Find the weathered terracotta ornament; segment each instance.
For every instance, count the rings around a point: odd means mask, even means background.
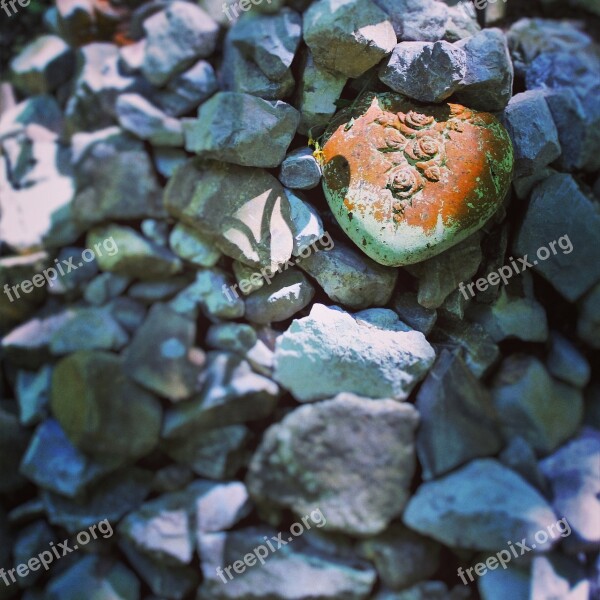
[[[513,152],[508,133],[493,115],[472,110],[457,104],[422,105],[392,93],[370,93],[358,100],[354,106],[338,114],[325,133],[321,157],[323,169],[323,187],[330,207],[344,231],[369,256],[380,264],[392,266],[409,265],[429,258],[458,243],[482,227],[502,203],[511,182]]]

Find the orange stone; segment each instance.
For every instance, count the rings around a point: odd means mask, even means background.
[[[502,203],[511,183],[513,160],[512,144],[504,127],[493,115],[469,109],[457,104],[422,105],[392,93],[376,94],[370,92],[336,116],[326,131],[322,150],[323,186],[330,208],[344,231],[365,253],[380,264],[392,266],[408,265],[425,260],[458,243],[482,227]]]

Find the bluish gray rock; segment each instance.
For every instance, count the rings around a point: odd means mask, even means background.
[[[547,279],[558,292],[568,300],[572,302],[580,298],[600,280],[600,247],[597,243],[597,233],[600,227],[600,214],[593,203],[582,191],[572,176],[560,173],[549,177],[536,187],[532,193],[531,199],[513,244],[513,251],[518,256],[528,256],[534,270]],[[565,205],[564,198],[569,198],[569,202]]]
[[[293,107],[281,101],[271,102],[251,95],[232,92],[220,92],[203,104],[198,111],[198,119],[184,122],[185,146],[187,150],[196,153],[204,158],[210,158],[245,166],[266,167],[276,167],[281,163],[298,127],[300,115]]]
[[[56,536],[51,527],[43,520],[36,520],[19,531],[14,544],[13,552],[15,565],[23,564],[27,564],[32,557],[37,556],[51,545],[57,542]],[[31,570],[24,578],[18,577],[17,584],[22,590],[33,586],[38,579],[42,576],[44,572],[39,565],[36,571]]]
[[[428,309],[419,304],[417,298],[417,294],[410,292],[403,292],[393,297],[392,307],[399,317],[401,321],[405,323],[410,327],[426,335],[430,333],[437,319],[437,311],[434,309]]]
[[[508,598],[523,600],[530,598],[530,570],[513,564],[505,570],[499,569],[488,571],[485,576],[477,579],[478,590],[483,600],[504,600]]]
[[[325,233],[320,215],[315,208],[298,195],[290,190],[285,189],[285,194],[290,206],[290,215],[291,227],[293,235],[293,246],[292,255],[297,257],[302,252],[309,246],[320,240],[325,238]]]
[[[189,157],[187,153],[182,149],[170,147],[159,147],[154,150],[153,156],[156,169],[163,177],[169,179],[179,167],[185,163]]]
[[[182,223],[178,223],[171,232],[169,239],[169,246],[174,253],[181,258],[199,266],[206,267],[211,267],[215,266],[222,254],[216,247],[212,240],[198,231]]]
[[[310,6],[303,16],[303,33],[305,42],[310,49],[316,65],[326,70],[353,78],[358,77],[377,64],[392,51],[397,41],[395,33],[386,13],[370,0],[319,0]]]
[[[122,128],[140,139],[146,140],[156,146],[183,146],[184,142],[183,129],[180,121],[165,114],[140,95],[136,94],[122,94],[116,102],[116,109],[117,117]]]
[[[577,326],[577,334],[580,339],[593,348],[600,348],[600,283],[597,283],[592,289],[583,299],[580,304],[580,311]]]
[[[590,593],[590,583],[586,578],[585,570],[576,560],[557,553],[552,553],[545,556],[538,556],[533,559],[531,570],[531,598],[568,598],[572,600],[587,600],[592,597]]]
[[[175,0],[163,10],[151,16],[143,22],[146,35],[145,57],[142,66],[142,73],[154,85],[161,86],[178,73],[186,69],[198,59],[210,56],[216,46],[219,28],[216,22],[200,7],[191,3]]]
[[[556,517],[550,505],[537,491],[516,474],[493,459],[478,459],[439,479],[422,484],[409,502],[403,516],[403,521],[408,527],[451,547],[478,550],[495,551],[506,548],[507,540],[517,541],[524,539],[529,547],[535,542],[533,535],[556,522]],[[544,543],[536,543],[540,551],[550,549],[557,540],[550,538]]]
[[[70,78],[75,64],[73,53],[67,44],[59,37],[55,35],[42,35],[27,45],[10,63],[11,79],[14,85],[23,92],[30,95],[50,93]]]
[[[388,14],[399,41],[411,41],[434,42],[442,39],[446,31],[446,26],[448,18],[448,8],[444,3],[433,0],[373,0],[376,4]]]
[[[0,465],[3,475],[0,479],[0,493],[4,494],[8,494],[19,491],[26,483],[26,480],[19,471],[19,466],[28,446],[30,438],[30,434],[28,430],[21,426],[16,415],[0,407]]]
[[[529,443],[521,437],[517,436],[511,438],[508,442],[506,446],[499,455],[499,459],[505,466],[519,474],[526,481],[541,492],[544,496],[548,497],[549,493],[549,487],[546,480],[539,467],[537,457],[535,452]]]
[[[108,272],[100,274],[88,283],[84,291],[84,299],[90,304],[96,306],[101,306],[121,295],[129,285],[132,280],[128,277]]]
[[[467,61],[465,53],[461,48],[444,41],[432,42],[402,42],[396,45],[387,64],[382,65],[379,74],[380,80],[393,90],[411,98],[424,102],[441,102],[450,96],[459,89],[461,83],[467,72]]]
[[[32,97],[24,100],[18,104],[3,111],[0,117],[0,136],[3,138],[20,133],[24,133],[27,125],[36,124],[58,134],[62,133],[63,125],[63,115],[59,105],[54,97],[46,95]]]
[[[466,57],[466,70],[456,97],[459,102],[471,108],[486,111],[499,111],[504,109],[512,96],[513,76],[513,67],[504,32],[495,28],[488,28],[471,37],[466,38],[456,42],[455,46],[463,50]]]
[[[551,334],[551,346],[547,361],[547,366],[551,375],[574,386],[582,388],[586,386],[590,379],[591,373],[590,365],[585,356],[567,339],[556,331]]]
[[[275,355],[275,379],[290,391],[298,402],[307,402],[327,398],[341,392],[349,392],[368,397],[406,399],[412,389],[425,375],[433,363],[435,355],[433,350],[422,333],[411,330],[397,319],[397,315],[388,309],[374,309],[351,315],[338,308],[315,303],[309,316],[294,321],[285,333],[277,339]]]
[[[15,394],[19,407],[19,421],[25,426],[29,426],[38,424],[46,417],[49,399],[52,370],[51,366],[47,365],[36,371],[18,370],[15,386]]]
[[[543,93],[539,89],[520,93],[512,97],[503,113],[502,120],[511,138],[514,152],[514,173],[516,177],[530,175],[551,163],[561,155],[561,148],[557,130]]]
[[[279,177],[280,182],[287,188],[305,190],[314,188],[320,183],[321,177],[321,169],[310,148],[300,148],[293,151],[287,155],[280,168]]]
[[[252,498],[257,502],[289,508],[298,516],[309,514],[317,506],[325,516],[324,531],[337,531],[361,536],[374,535],[383,531],[392,519],[400,515],[409,496],[409,486],[415,469],[414,434],[418,421],[418,413],[411,405],[387,399],[373,400],[349,394],[341,394],[332,399],[296,408],[281,421],[268,429],[250,464],[246,482]],[[386,460],[380,463],[378,458],[380,448],[386,448]]]

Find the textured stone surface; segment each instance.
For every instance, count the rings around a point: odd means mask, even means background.
[[[350,77],[358,77],[377,64],[383,58],[392,51],[396,43],[396,37],[392,26],[385,12],[370,0],[318,0],[304,13],[303,26],[304,39],[311,51],[316,64],[324,69]]]
[[[373,309],[351,315],[336,307],[331,308],[315,303],[309,316],[295,321],[276,342],[274,378],[290,391],[296,400],[304,402],[327,398],[341,391],[350,392],[368,397],[406,399],[412,388],[424,377],[434,360],[434,351],[420,332],[413,331],[400,322],[392,311],[385,309]]]
[[[397,266],[415,263],[440,253],[477,231],[499,207],[508,189],[512,168],[512,151],[508,134],[493,115],[469,110],[459,105],[419,106],[394,94],[368,94],[352,109],[342,112],[330,125],[324,146],[323,185],[330,207],[342,228],[359,247],[378,263]]]
[[[584,355],[567,339],[557,332],[553,332],[551,336],[551,346],[547,361],[547,366],[551,375],[574,386],[584,388],[590,380],[591,372],[590,364]]]
[[[431,0],[373,0],[376,4],[388,14],[399,40],[404,41],[419,41],[434,42],[441,39],[444,35],[448,14],[448,9],[445,4]]]
[[[420,304],[417,299],[417,294],[409,292],[403,292],[393,297],[392,307],[398,315],[401,321],[405,323],[410,327],[426,335],[430,333],[437,319],[437,312],[432,309],[427,309]]]
[[[507,540],[520,540],[525,537],[529,547],[534,542],[534,534],[557,521],[554,511],[543,497],[520,477],[493,459],[478,459],[452,473],[434,481],[422,484],[410,501],[403,515],[403,521],[408,527],[453,547],[493,551],[506,547]],[[553,542],[551,538],[545,543],[538,543],[536,547],[542,550],[552,548]],[[439,502],[440,497],[444,499],[443,503]]]
[[[597,283],[592,289],[582,300],[580,304],[580,313],[577,325],[577,333],[580,339],[594,348],[600,348],[600,283]]]
[[[388,400],[372,400],[342,393],[333,399],[298,408],[267,431],[250,465],[247,481],[249,491],[255,502],[270,502],[290,508],[298,515],[306,515],[317,505],[327,519],[323,529],[363,535],[380,533],[393,518],[400,514],[408,498],[408,488],[415,466],[413,439],[419,416],[412,406]],[[375,469],[367,459],[382,444],[386,447],[386,457]]]
[[[321,179],[321,173],[320,166],[314,157],[311,148],[300,148],[287,155],[281,166],[279,174],[279,179],[282,184],[288,188],[305,190],[314,188],[318,185]]]
[[[273,168],[281,164],[298,126],[300,118],[298,111],[283,101],[269,101],[247,94],[232,92],[219,92],[203,104],[198,110],[198,119],[188,121],[184,123],[185,142],[186,151],[194,152],[204,158],[210,158],[245,166]],[[260,128],[256,127],[257,123],[261,124]]]

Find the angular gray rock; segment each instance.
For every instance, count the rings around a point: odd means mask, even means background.
[[[56,537],[52,529],[44,520],[36,520],[20,530],[14,544],[14,564],[27,564],[31,557],[37,556],[51,545],[57,542]],[[24,578],[20,578],[16,581],[19,588],[30,588],[42,576],[43,572],[39,565],[37,571],[30,571]]]
[[[172,146],[179,147],[184,145],[183,129],[180,121],[167,115],[151,104],[148,100],[137,94],[122,94],[116,102],[116,112],[119,123],[123,129],[141,139],[149,141],[153,146]]]
[[[444,37],[448,15],[448,8],[445,4],[431,0],[374,0],[375,3],[389,15],[399,41],[417,41],[434,42],[440,40]]]
[[[456,97],[459,102],[477,110],[490,111],[500,111],[506,107],[512,95],[513,80],[514,72],[505,34],[502,30],[495,28],[487,28],[475,35],[456,42],[455,46],[463,50],[466,57],[466,70]]]
[[[593,348],[600,348],[600,283],[597,283],[592,289],[580,302],[580,312],[577,324],[577,331],[578,337]]]
[[[595,549],[600,541],[600,522],[597,517],[600,509],[600,481],[598,477],[598,465],[600,458],[600,433],[596,430],[587,427],[580,435],[540,462],[541,471],[549,481],[553,492],[553,505],[557,514],[566,519],[574,534],[564,539],[571,552],[586,552]]]
[[[398,274],[398,269],[380,265],[354,248],[338,242],[334,244],[331,239],[331,247],[310,253],[307,257],[299,260],[298,266],[316,280],[331,300],[353,309],[363,309],[368,307],[383,306],[387,304],[394,290]]]
[[[420,425],[417,435],[417,455],[423,470],[423,479],[428,480],[448,472],[473,459],[497,454],[502,447],[502,440],[498,430],[499,422],[489,393],[468,369],[458,354],[443,350],[418,392],[415,405],[420,415]]]
[[[52,367],[47,365],[36,371],[18,370],[15,385],[15,394],[19,409],[19,419],[22,425],[27,426],[35,425],[46,419],[50,392],[52,371]]]
[[[194,159],[182,166],[169,181],[165,190],[164,202],[168,212],[213,241],[223,253],[251,267],[267,267],[273,272],[291,257],[294,237],[292,230],[289,201],[278,181],[266,171],[210,161],[206,162]]]
[[[516,436],[511,438],[506,446],[499,455],[498,458],[505,466],[519,474],[526,481],[541,492],[545,497],[549,497],[549,487],[545,478],[538,465],[538,460],[534,450],[528,442],[521,437]]]
[[[434,361],[435,353],[421,332],[411,330],[399,321],[395,312],[385,309],[373,309],[352,315],[336,307],[328,307],[318,303],[313,306],[309,316],[294,321],[285,333],[277,339],[275,354],[275,366],[274,379],[289,390],[298,402],[307,402],[327,398],[341,392],[349,392],[368,397],[406,399],[415,385],[424,377]]]
[[[303,273],[297,269],[292,268],[279,274],[267,285],[249,295],[245,300],[246,311],[245,316],[251,322],[259,324],[267,324],[287,320],[303,309],[310,303],[315,293],[314,288]]]
[[[162,437],[168,440],[178,439],[212,429],[264,418],[271,414],[275,407],[279,396],[279,388],[273,381],[252,371],[248,362],[238,355],[225,352],[210,352],[208,356],[208,362],[204,377],[204,386],[200,393],[190,401],[183,402],[167,411],[163,424]]]
[[[292,232],[294,237],[292,255],[297,256],[309,246],[321,239],[324,244],[329,239],[331,244],[333,242],[330,237],[326,238],[326,233],[320,216],[316,209],[297,194],[289,190],[285,189],[285,194],[288,200],[290,207],[290,216]]]
[[[358,77],[377,64],[392,51],[396,43],[396,36],[386,13],[370,0],[317,0],[303,14],[303,31],[304,39],[311,52],[316,65],[331,72],[354,78]]]
[[[71,77],[75,63],[73,53],[65,41],[56,35],[41,35],[31,42],[10,62],[11,82],[20,90],[28,95],[45,94],[53,91]]]
[[[280,168],[279,177],[280,182],[287,188],[305,190],[314,188],[320,183],[321,177],[321,169],[310,148],[300,148],[293,151],[287,155]]]
[[[197,600],[249,600],[253,598],[269,598],[273,600],[311,600],[315,598],[322,600],[336,600],[341,597],[347,600],[367,600],[376,579],[376,573],[370,566],[362,562],[345,560],[322,553],[316,553],[302,544],[302,540],[292,538],[293,545],[284,539],[285,546],[258,563],[255,555],[250,553],[261,544],[265,549],[265,539],[276,538],[276,531],[265,527],[247,527],[234,532],[205,534],[199,537],[199,551],[204,579],[198,591]],[[239,560],[237,573],[244,572],[244,576],[228,578],[222,568]],[[294,577],[289,577],[289,573],[295,573]],[[241,562],[247,557],[248,563]],[[282,586],[281,581],[287,582]]]
[[[198,59],[210,56],[216,46],[219,28],[216,22],[200,7],[191,3],[175,0],[163,10],[151,16],[143,22],[146,35],[145,55],[142,66],[142,72],[148,81],[157,86],[165,85],[173,76],[187,68]]]
[[[534,189],[528,207],[513,244],[513,251],[519,256],[528,256],[534,270],[547,279],[558,292],[568,300],[572,302],[580,298],[600,280],[600,247],[597,243],[597,233],[600,227],[600,214],[591,199],[586,196],[571,175],[560,173],[546,179]],[[564,198],[569,198],[569,202],[565,205]]]
[[[181,258],[199,266],[206,267],[211,267],[215,266],[221,256],[220,252],[214,245],[211,239],[192,228],[182,223],[178,223],[172,230],[169,239],[169,246],[174,253]]]
[[[0,481],[0,493],[5,494],[9,494],[17,491],[23,487],[27,481],[19,471],[19,466],[28,447],[30,439],[30,435],[29,431],[20,425],[17,416],[0,407],[0,465],[3,475]]]
[[[580,390],[552,380],[542,363],[533,356],[514,354],[505,358],[492,383],[491,393],[501,424],[502,433],[508,439],[514,436],[521,436],[539,453],[546,454],[554,450],[568,439],[575,434],[583,418],[583,398]]]
[[[533,559],[531,570],[531,597],[536,598],[568,598],[574,600],[586,600],[593,597],[590,591],[590,581],[586,580],[585,570],[576,560],[557,553],[552,553],[545,556],[538,556]]]
[[[379,72],[379,77],[383,83],[393,90],[411,98],[424,102],[441,102],[458,90],[461,82],[467,73],[467,61],[465,53],[461,48],[444,41],[436,42],[402,42],[396,45],[388,62],[382,66]]]
[[[158,443],[163,410],[158,400],[128,379],[124,370],[122,361],[117,355],[96,351],[79,351],[58,362],[53,374],[51,404],[53,414],[73,444],[79,449],[95,457],[135,459],[148,454]]]
[[[437,311],[434,309],[428,309],[424,307],[418,302],[416,293],[408,292],[402,292],[394,296],[392,303],[392,308],[398,315],[401,321],[405,323],[410,327],[428,336],[434,326],[437,319]]]
[[[295,134],[300,120],[300,115],[293,107],[283,101],[270,101],[246,94],[231,92],[218,92],[198,109],[198,118],[184,122],[185,144],[186,150],[196,153],[204,158],[210,158],[245,166],[273,168],[280,165]]]
[[[547,361],[547,367],[551,375],[565,382],[577,387],[584,388],[590,380],[591,372],[590,364],[584,355],[567,339],[557,332],[552,332],[551,339],[551,346]]]
[[[511,98],[502,116],[502,121],[508,132],[512,141],[514,153],[514,173],[515,177],[530,175],[551,163],[561,155],[561,148],[557,130],[543,92],[535,90],[518,93]]]
[[[534,534],[556,523],[556,515],[545,499],[519,476],[493,459],[478,459],[442,478],[422,484],[410,501],[404,513],[403,520],[408,527],[454,548],[493,551],[506,548],[507,540],[525,540],[529,548],[535,542]],[[537,542],[537,548],[541,551],[550,549],[556,541],[551,538],[544,543]]]
[[[297,408],[267,430],[251,462],[246,482],[252,498],[259,504],[263,502],[289,508],[299,517],[318,507],[326,518],[324,531],[337,531],[360,536],[377,534],[384,530],[392,519],[400,515],[409,496],[409,486],[415,469],[414,434],[418,421],[418,412],[410,405],[388,400],[372,400],[349,394],[340,394],[333,399]],[[385,448],[385,460],[381,461],[380,448]]]
[[[137,331],[132,341],[123,354],[124,367],[128,375],[141,386],[175,402],[189,397],[200,388],[199,378],[204,362],[204,354],[200,349],[194,348],[196,329],[194,322],[179,314],[164,304],[155,304],[150,310],[144,323]]]

